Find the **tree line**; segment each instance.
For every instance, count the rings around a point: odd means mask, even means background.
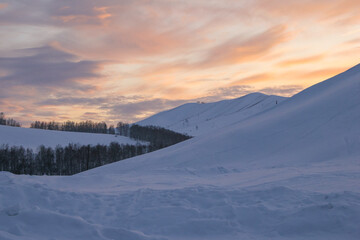
[[[170,146],[177,143],[187,140],[191,138],[190,136],[175,132],[161,127],[155,126],[141,126],[136,124],[132,124],[130,128],[129,133],[129,137],[136,140],[139,140],[148,142],[157,149],[159,149]]]
[[[175,132],[161,127],[155,126],[142,126],[135,124],[130,124],[122,122],[118,122],[116,129],[113,124],[109,126],[104,122],[94,122],[90,120],[78,122],[72,121],[68,121],[61,123],[53,121],[35,121],[30,124],[30,128],[49,130],[76,132],[98,133],[107,134],[114,134],[129,137],[133,139],[150,142],[153,148],[158,149],[169,146],[188,139],[191,138],[190,136]],[[19,123],[12,119],[5,119],[5,115],[2,113],[0,113],[0,125],[5,125],[21,127],[20,123]]]
[[[167,129],[153,126],[144,126],[123,124],[124,126],[122,133],[126,132],[127,136],[134,139],[148,142],[148,144],[126,145],[113,142],[108,146],[99,144],[94,146],[88,145],[70,144],[64,147],[60,145],[54,148],[41,146],[35,152],[31,149],[22,147],[4,145],[0,146],[0,171],[8,171],[16,174],[45,175],[71,175],[97,167],[157,150],[180,142],[189,139],[190,137]]]
[[[133,139],[149,142],[151,143],[152,147],[158,149],[169,146],[188,139],[191,138],[190,136],[175,132],[161,127],[153,126],[142,126],[135,124],[131,124],[120,122],[117,124],[116,128],[111,124],[108,128],[106,123],[104,122],[83,121],[81,122],[67,121],[63,123],[58,123],[54,121],[47,122],[45,121],[36,121],[31,124],[31,128],[50,130],[66,131],[77,132],[100,133],[109,134],[114,134],[129,137]]]
[[[17,174],[42,175],[71,175],[97,167],[146,153],[154,150],[148,145],[125,145],[113,142],[108,146],[99,144],[94,146],[86,145],[70,144],[64,147],[59,145],[55,148],[40,146],[36,153],[31,149],[22,147],[2,145],[0,148],[0,171],[8,171]]]
[[[88,121],[77,122],[71,121],[67,121],[63,123],[60,123],[53,121],[48,122],[44,121],[36,121],[32,123],[31,123],[30,127],[32,128],[48,130],[66,131],[73,132],[81,132],[96,133],[111,134],[115,134],[115,129],[113,125],[107,126],[108,125],[104,122],[94,122],[90,120],[86,120]]]
[[[2,112],[0,112],[0,125],[3,125],[15,127],[21,127],[21,124],[13,119],[11,118],[6,118],[5,114]]]
[[[71,175],[97,167],[110,163],[150,152],[172,145],[191,138],[190,136],[179,133],[163,128],[155,126],[143,126],[119,122],[116,128],[111,124],[108,128],[106,122],[100,122],[86,121],[80,122],[68,121],[63,123],[40,121],[31,122],[31,128],[51,130],[79,132],[100,133],[104,133],[120,135],[148,143],[149,144],[125,145],[114,142],[108,146],[99,144],[94,146],[88,145],[70,144],[64,147],[59,145],[55,148],[41,146],[35,151],[28,148],[4,145],[0,146],[0,171],[8,171],[16,174],[45,175]],[[0,112],[0,124],[21,127],[19,123],[12,119],[6,119],[4,114]]]

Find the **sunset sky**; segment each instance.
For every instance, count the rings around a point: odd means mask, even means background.
[[[360,0],[181,0],[27,0],[0,0],[0,111],[26,125],[33,120],[90,120],[111,122],[124,121],[133,122],[155,113],[187,102],[202,101],[208,102],[237,97],[256,91],[274,95],[290,96],[307,87],[360,63]]]

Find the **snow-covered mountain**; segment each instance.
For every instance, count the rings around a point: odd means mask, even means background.
[[[70,177],[46,177],[16,176],[9,173],[0,172],[0,239],[103,239],[176,239],[295,239],[360,239],[360,64],[342,74],[311,87],[270,109],[231,125],[199,136],[162,150],[98,168]]]
[[[77,143],[83,145],[91,144],[90,145],[102,144],[106,145],[112,142],[118,142],[121,144],[128,144],[135,145],[137,142],[127,137],[119,136],[115,137],[114,135],[106,134],[97,134],[89,133],[71,132],[59,131],[47,130],[28,128],[20,128],[16,127],[4,126],[0,125],[0,145],[5,144],[12,146],[22,146],[27,148],[31,148],[35,150],[41,145],[49,147],[55,147],[58,145],[64,146],[70,143]]]
[[[137,123],[138,124],[143,126],[150,125],[163,127],[174,131],[187,134],[192,136],[196,136],[228,126],[252,116],[258,113],[274,107],[287,98],[283,97],[277,96],[270,96],[260,93],[253,93],[236,99],[219,101],[220,102],[206,103],[191,103],[185,104],[173,109],[158,113]]]

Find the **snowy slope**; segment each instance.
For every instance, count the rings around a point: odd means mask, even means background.
[[[287,98],[283,97],[277,96],[270,96],[260,93],[253,93],[236,99],[219,101],[220,102],[206,103],[190,103],[182,105],[176,108],[159,113],[136,123],[143,126],[150,125],[163,127],[174,131],[187,134],[191,136],[196,136],[228,126],[266,110],[275,106]]]
[[[101,134],[83,133],[73,132],[57,131],[37,129],[25,128],[21,128],[5,126],[0,126],[0,145],[4,144],[8,144],[10,146],[23,146],[27,148],[31,148],[35,150],[41,145],[52,147],[56,147],[58,145],[66,146],[70,143],[78,143],[83,145],[92,144],[90,145],[103,144],[109,144],[112,142],[118,142],[124,144],[136,144],[136,141],[130,139],[126,137],[120,136],[115,137],[114,135],[106,134]]]
[[[360,239],[360,65],[344,73],[310,88],[281,103],[276,107],[217,131],[202,135],[165,149],[95,169],[70,177],[41,177],[17,176],[7,173],[0,173],[0,239],[115,239],[291,239]]]

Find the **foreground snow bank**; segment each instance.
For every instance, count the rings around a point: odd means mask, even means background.
[[[89,176],[57,177],[40,177],[18,176],[7,173],[0,173],[0,239],[97,239],[255,239],[358,239],[360,235],[358,224],[360,220],[360,190],[353,183],[359,182],[358,170],[340,169],[335,171],[328,169],[322,173],[315,174],[316,170],[309,168],[297,169],[280,168],[274,169],[251,170],[259,176],[258,180],[248,179],[240,173],[221,173],[209,176],[197,176],[189,173],[180,175],[172,174],[175,178],[167,183],[161,181],[164,176],[159,175],[149,182],[147,177],[126,175],[124,176],[112,175],[96,178]],[[333,189],[339,180],[344,188]],[[286,177],[278,177],[283,172],[288,172]],[[262,178],[265,175],[274,177]]]

